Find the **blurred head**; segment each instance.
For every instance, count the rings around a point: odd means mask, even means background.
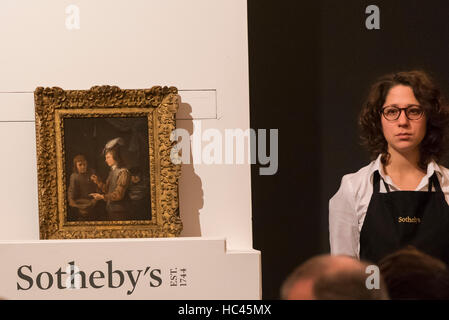
[[[413,151],[418,151],[420,156],[419,164],[423,169],[431,159],[439,161],[445,153],[446,127],[449,122],[449,115],[445,106],[439,89],[429,75],[422,71],[409,71],[386,75],[378,79],[371,87],[367,98],[363,106],[359,120],[362,143],[367,147],[373,160],[381,153],[382,164],[387,164],[392,148],[401,153]],[[417,116],[420,111],[422,111],[421,117]]]
[[[73,160],[73,171],[80,174],[87,173],[87,170],[88,166],[86,158],[85,159],[84,155],[78,154],[80,155],[75,156]]]
[[[351,300],[355,299],[374,300],[388,299],[387,291],[382,279],[379,279],[380,285],[380,289],[368,289],[366,283],[368,277],[367,268],[369,264],[347,256],[340,256],[322,255],[310,259],[295,269],[284,282],[281,289],[281,298],[287,300]]]
[[[131,176],[131,182],[135,184],[139,183],[141,180],[141,172],[139,168],[137,167],[133,167],[129,169]]]
[[[384,257],[379,263],[379,268],[388,288],[391,299],[449,299],[449,275],[447,267],[442,261],[424,253],[411,246],[409,246]]]

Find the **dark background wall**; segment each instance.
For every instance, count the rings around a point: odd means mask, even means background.
[[[248,23],[249,43],[251,128],[279,128],[279,170],[275,176],[260,176],[257,164],[252,167],[252,187],[254,247],[262,252],[262,286],[264,299],[277,299],[282,281],[298,265],[314,255],[329,252],[328,235],[328,201],[337,190],[343,175],[355,171],[369,163],[368,155],[359,145],[357,122],[358,113],[371,83],[382,74],[403,70],[422,69],[434,76],[446,96],[449,89],[449,25],[448,20],[449,2],[445,0],[422,1],[414,0],[379,1],[350,0],[288,1],[248,0]],[[365,26],[366,7],[373,4],[380,8],[380,30],[367,30]]]

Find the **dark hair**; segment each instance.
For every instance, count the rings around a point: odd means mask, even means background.
[[[113,148],[107,149],[106,148],[104,155],[105,153],[105,157],[109,152],[111,154],[113,158],[116,162],[118,167],[120,168],[124,166],[124,161],[122,157],[121,156],[120,148],[116,147]]]
[[[87,164],[87,160],[84,155],[80,154],[76,155],[73,159],[73,172],[75,173],[79,173],[77,167],[77,165],[75,165],[79,162],[85,161]]]
[[[132,167],[129,169],[131,176],[140,176],[141,174],[141,169],[138,167]]]
[[[412,245],[388,255],[379,262],[380,272],[387,286],[389,293],[391,299],[449,299],[449,272],[446,265],[441,261],[416,249]]]
[[[383,165],[387,163],[389,159],[388,146],[383,134],[381,122],[381,110],[390,89],[397,85],[403,85],[412,88],[414,95],[424,109],[427,120],[426,134],[420,145],[420,155],[419,166],[424,169],[432,159],[438,162],[443,156],[446,151],[446,146],[447,132],[446,127],[449,122],[449,115],[445,106],[439,89],[429,75],[423,71],[410,71],[406,72],[400,72],[386,75],[378,79],[371,87],[367,98],[364,104],[359,118],[359,122],[362,144],[367,147],[373,160],[380,154]]]

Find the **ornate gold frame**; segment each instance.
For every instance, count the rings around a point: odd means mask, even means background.
[[[149,89],[137,89],[123,90],[116,86],[95,86],[88,90],[64,90],[57,87],[49,88],[37,87],[34,93],[36,125],[40,238],[45,239],[119,238],[165,237],[178,237],[182,229],[182,223],[179,215],[178,184],[180,173],[180,164],[175,164],[171,161],[170,153],[176,141],[172,142],[170,138],[171,134],[176,127],[175,118],[179,103],[178,90],[174,87],[164,87],[156,86]],[[147,116],[148,122],[151,206],[153,219],[149,220],[123,221],[85,221],[67,222],[65,218],[67,213],[66,188],[66,175],[64,163],[65,159],[63,117],[100,117],[106,114],[110,117]]]

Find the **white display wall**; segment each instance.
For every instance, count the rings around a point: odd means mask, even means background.
[[[37,178],[33,92],[37,86],[56,86],[66,89],[88,89],[95,85],[116,85],[123,89],[137,89],[160,85],[177,86],[182,100],[176,126],[188,130],[192,137],[199,137],[208,129],[216,129],[224,136],[224,129],[249,129],[249,98],[246,0],[118,0],[72,1],[50,0],[29,1],[23,0],[1,0],[0,5],[0,35],[2,42],[0,57],[0,140],[2,152],[0,160],[0,240],[26,244],[39,243]],[[237,252],[259,258],[248,260],[251,265],[242,271],[260,276],[260,253],[252,249],[250,164],[218,164],[192,163],[183,165],[180,183],[180,210],[184,228],[180,241],[194,237],[200,241],[218,237],[224,239],[227,252]],[[66,28],[73,11],[73,4],[79,11],[79,29]],[[253,281],[245,298],[260,298],[260,281]],[[192,148],[192,159],[196,159],[209,142],[205,138]]]

